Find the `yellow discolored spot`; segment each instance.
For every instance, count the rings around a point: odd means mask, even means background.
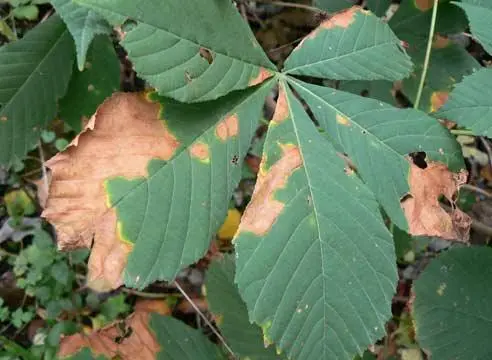
[[[447,37],[436,34],[434,37],[433,44],[432,42],[432,47],[436,49],[440,49],[445,48],[450,45],[451,42],[450,41]]]
[[[443,296],[445,290],[447,286],[447,284],[445,283],[441,283],[438,288],[437,291],[436,291],[439,296]]]
[[[338,124],[340,124],[344,126],[349,126],[351,125],[349,120],[348,118],[343,116],[339,114],[336,115],[336,120]]]
[[[276,191],[285,187],[289,178],[293,172],[302,166],[302,158],[298,147],[293,145],[281,145],[282,153],[282,157],[265,172],[261,171],[259,173],[255,189],[251,200],[246,210],[243,215],[239,228],[238,233],[242,231],[254,233],[255,235],[262,236],[268,232],[284,208],[284,203],[275,199],[275,195]]]
[[[209,148],[208,144],[200,142],[197,142],[190,146],[189,150],[191,157],[193,157],[198,158],[201,162],[205,163],[209,163],[210,162],[209,153]]]
[[[251,78],[249,82],[248,83],[249,86],[253,86],[261,83],[267,79],[273,76],[273,73],[269,70],[263,67],[262,66],[259,70],[258,74]]]
[[[423,11],[427,11],[431,9],[433,5],[433,0],[414,0],[415,7],[419,10],[425,12]]]
[[[236,113],[229,115],[218,124],[216,128],[216,134],[219,139],[226,142],[227,139],[238,135],[239,131],[239,119]]]
[[[127,236],[124,235],[123,226],[123,225],[120,220],[117,223],[117,230],[118,238],[123,242],[127,244],[132,248],[133,248],[133,243],[129,240]]]
[[[449,92],[445,91],[437,91],[432,93],[430,101],[431,102],[431,106],[430,110],[431,112],[435,112],[441,108],[447,101],[449,96]]]
[[[272,321],[268,320],[270,321],[268,321],[262,325],[261,326],[265,348],[273,344],[273,340],[272,339],[268,337],[268,332],[272,325]]]
[[[289,117],[289,109],[286,94],[284,89],[282,85],[279,88],[279,93],[276,106],[273,117],[271,122],[272,126],[280,123],[285,120]]]
[[[90,84],[88,86],[88,91],[91,92],[95,90],[95,89],[94,85]]]
[[[8,120],[7,116],[3,115],[5,116],[1,116],[0,119],[1,122],[6,122]]]

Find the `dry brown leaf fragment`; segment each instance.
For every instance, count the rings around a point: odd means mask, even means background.
[[[84,348],[90,348],[93,354],[97,356],[102,355],[111,358],[118,356],[123,360],[133,360],[137,359],[148,360],[154,360],[160,348],[152,329],[150,328],[149,323],[151,313],[157,313],[163,315],[170,315],[171,311],[164,300],[142,300],[136,304],[135,312],[123,321],[117,321],[107,326],[88,335],[80,333],[62,338],[60,342],[60,347],[58,355],[61,359],[75,354]]]
[[[468,241],[471,222],[471,218],[455,206],[455,194],[466,181],[468,173],[464,170],[458,173],[451,172],[444,164],[436,162],[428,162],[426,169],[421,169],[410,161],[410,170],[409,179],[410,193],[402,200],[401,204],[408,222],[409,230],[410,234],[416,236],[435,236],[450,240]],[[450,215],[439,205],[439,199],[442,194],[454,207]]]
[[[120,93],[114,95],[100,106],[85,128],[64,151],[58,154],[46,163],[52,175],[48,199],[42,216],[55,226],[59,249],[90,248],[94,241],[89,263],[88,284],[97,291],[105,291],[120,286],[122,282],[122,273],[128,256],[133,246],[119,234],[115,209],[108,207],[105,181],[118,176],[131,178],[147,176],[147,165],[150,159],[156,158],[168,161],[179,146],[178,140],[169,132],[164,121],[159,119],[160,104],[149,102],[144,96],[137,94]]]

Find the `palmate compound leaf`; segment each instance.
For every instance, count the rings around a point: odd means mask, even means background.
[[[489,54],[492,54],[492,35],[490,29],[490,20],[492,16],[492,2],[489,0],[461,0],[461,2],[452,2],[464,10],[470,22],[470,28],[473,35]]]
[[[94,37],[98,34],[110,34],[112,30],[111,26],[106,21],[101,15],[92,10],[74,3],[72,0],[51,0],[51,3],[57,12],[64,21],[74,40],[76,47],[77,59],[77,63],[79,71],[83,70],[85,65],[87,52]]]
[[[125,285],[141,288],[156,280],[172,280],[182,268],[198,260],[206,251],[212,237],[225,218],[231,194],[240,179],[242,160],[246,153],[260,117],[260,111],[272,81],[260,86],[231,94],[216,101],[198,104],[192,106],[161,98],[161,110],[159,103],[153,103],[136,94],[117,94],[103,104],[89,122],[85,131],[80,134],[66,150],[48,161],[47,165],[52,171],[52,181],[47,206],[43,214],[56,228],[59,246],[65,248],[90,247],[94,238],[89,264],[89,285],[95,289],[106,290],[121,285],[124,277]]]
[[[444,194],[451,202],[458,187],[466,181],[466,173],[459,145],[448,131],[434,119],[419,111],[411,109],[398,109],[374,99],[364,98],[330,88],[312,85],[297,80],[289,79],[295,89],[306,102],[314,114],[320,125],[326,131],[326,135],[346,153],[354,163],[363,180],[372,191],[394,223],[402,229],[408,230],[414,235],[442,236],[451,239],[467,239],[468,217],[458,209],[449,216],[441,209],[437,201],[440,194]],[[411,152],[425,152],[428,163],[427,169],[421,169],[410,163],[407,157]],[[458,175],[446,170],[446,165],[453,170],[460,171]],[[421,205],[412,206],[413,199]]]
[[[27,33],[25,37],[13,43],[5,45],[0,48],[0,165],[9,166],[26,155],[37,143],[41,129],[56,116],[56,101],[64,95],[72,73],[73,55],[73,43],[69,33],[59,16],[53,16]]]
[[[234,282],[235,266],[233,255],[225,254],[223,258],[215,260],[207,270],[205,288],[209,310],[213,313],[216,318],[216,322],[230,347],[241,359],[260,360],[267,360],[282,359],[283,357],[276,354],[273,347],[266,348],[263,339],[261,329],[254,324],[249,323],[248,312],[245,304],[241,298]]]
[[[136,27],[126,33],[122,42],[139,75],[155,87],[160,94],[185,102],[205,101],[215,99],[232,91],[254,85],[273,75],[275,67],[268,59],[249,28],[230,1],[193,1],[171,0],[162,1],[144,0],[77,0],[78,3],[89,6],[97,11],[102,11],[104,15],[119,16],[121,20],[129,18],[137,22]]]
[[[492,358],[492,344],[489,340],[492,326],[492,309],[490,302],[492,291],[489,285],[492,274],[492,249],[485,247],[474,247],[470,248],[455,248],[447,251],[431,262],[415,283],[414,287],[415,299],[413,309],[413,314],[415,321],[417,338],[420,345],[431,352],[433,360],[487,360]]]
[[[219,348],[210,342],[203,333],[186,325],[182,322],[169,316],[171,311],[164,300],[144,300],[137,302],[134,313],[124,320],[119,320],[107,326],[88,335],[80,333],[62,338],[58,357],[63,359],[84,360],[116,359],[129,360],[133,359],[144,360],[164,359],[169,360],[216,360],[225,359]]]
[[[445,118],[455,122],[461,126],[471,129],[477,136],[483,136],[492,137],[492,90],[491,86],[492,80],[492,69],[484,68],[465,78],[461,83],[457,84],[451,93],[448,101],[435,115],[436,117]]]
[[[385,323],[391,315],[390,306],[397,278],[393,242],[380,214],[378,205],[372,194],[336,153],[332,146],[322,138],[299,102],[283,83],[274,117],[270,124],[259,174],[253,197],[244,214],[234,241],[236,248],[236,281],[241,295],[248,307],[250,319],[263,327],[265,342],[272,342],[291,359],[350,359],[385,334]]]
[[[339,13],[325,21],[299,44],[285,62],[284,72],[297,75],[302,75],[341,80],[399,80],[409,75],[412,68],[412,63],[409,56],[405,54],[399,40],[393,33],[389,26],[370,12],[355,6],[349,9]]]

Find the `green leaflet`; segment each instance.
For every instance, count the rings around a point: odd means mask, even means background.
[[[59,17],[54,16],[34,28],[21,40],[0,47],[0,164],[9,166],[23,158],[36,144],[42,127],[56,116],[56,101],[65,94],[72,71],[73,57],[73,44],[69,33]]]
[[[261,329],[255,325],[249,322],[247,308],[240,296],[234,281],[235,266],[233,256],[226,254],[223,259],[215,260],[207,271],[205,284],[207,300],[210,311],[220,318],[217,323],[226,340],[235,353],[241,358],[255,360],[267,360],[280,359],[283,357],[275,355],[275,350],[271,347],[265,349]]]
[[[182,144],[181,152],[168,162],[152,159],[148,166],[149,177],[132,179],[114,178],[106,182],[110,204],[116,208],[123,236],[135,245],[129,257],[124,276],[125,285],[142,288],[156,280],[172,280],[181,269],[195,262],[204,255],[214,234],[222,223],[226,215],[230,198],[240,178],[242,163],[257,125],[264,100],[271,88],[272,80],[261,87],[234,93],[213,102],[190,105],[163,99],[163,116],[170,130]]]
[[[432,5],[432,1],[422,1],[421,5],[430,5],[419,8],[417,1],[411,0],[406,1],[402,1],[397,11],[388,23],[398,38],[407,42],[411,50],[417,50],[426,45],[431,21]],[[435,33],[443,35],[448,35],[462,32],[466,30],[468,24],[465,13],[457,6],[450,4],[448,0],[440,1],[438,8]]]
[[[182,322],[170,316],[165,316],[153,313],[150,319],[150,327],[154,330],[158,343],[161,344],[161,349],[156,358],[158,360],[226,360],[227,358],[216,345],[211,342],[201,331],[190,327],[186,325]]]
[[[492,82],[492,69],[484,68],[469,76],[459,83],[451,93],[448,102],[434,116],[448,119],[457,123],[461,126],[471,129],[477,136],[485,136],[492,137],[492,90],[490,86]]]
[[[398,109],[379,101],[358,96],[329,88],[312,85],[291,79],[294,87],[310,107],[322,127],[333,142],[341,146],[355,164],[360,175],[382,205],[395,224],[402,229],[407,229],[407,223],[400,205],[400,199],[409,192],[408,180],[409,164],[405,157],[412,152],[425,151],[428,159],[445,163],[453,170],[464,168],[460,146],[444,127],[435,120],[423,113],[413,109]]]
[[[379,79],[394,80],[401,79],[409,75],[412,65],[410,59],[403,51],[399,40],[393,33],[388,25],[371,13],[358,7],[354,7],[325,21],[296,48],[285,62],[284,71],[290,74],[302,75],[341,80],[375,80]]]
[[[77,1],[105,14],[116,15],[136,21],[138,25],[127,33],[122,43],[140,76],[156,87],[160,94],[185,102],[195,102],[215,99],[232,91],[255,85],[274,73],[275,67],[268,59],[249,28],[230,1],[187,1],[183,2],[142,0],[138,1],[128,0],[77,0]]]
[[[384,325],[391,315],[390,306],[397,278],[393,243],[380,215],[377,203],[370,192],[354,173],[344,172],[344,163],[330,144],[322,138],[299,102],[287,88],[286,98],[281,95],[274,118],[269,127],[264,149],[264,157],[254,195],[244,215],[235,239],[236,251],[236,280],[241,295],[248,307],[250,320],[262,325],[266,342],[272,342],[291,359],[352,359],[355,353],[363,354],[364,348],[385,334]]]
[[[120,64],[112,43],[107,35],[96,36],[90,48],[84,70],[80,72],[75,68],[69,83],[67,94],[59,101],[60,116],[65,122],[71,126],[74,131],[79,132],[82,130],[84,119],[89,119],[95,112],[98,106],[115,91],[119,89],[120,83]]]
[[[492,249],[485,247],[476,247],[472,248],[455,248],[447,251],[431,262],[414,284],[415,299],[413,309],[417,338],[421,346],[431,351],[433,360],[446,360],[450,359],[465,360],[471,359],[484,360],[492,358],[492,345],[489,340],[489,334],[492,324],[492,309],[490,305],[491,289],[488,285],[492,274]]]
[[[344,81],[340,82],[339,89],[345,91],[362,96],[367,97],[385,102],[394,106],[398,105],[397,104],[395,98],[392,94],[393,84],[392,82],[384,80],[368,81],[361,81],[356,80],[352,81]]]
[[[85,65],[86,55],[94,36],[98,34],[110,34],[112,29],[102,16],[89,9],[76,4],[70,0],[51,0],[51,2],[56,11],[64,21],[74,40],[76,46],[77,58],[77,63],[79,71],[83,70]]]
[[[468,75],[481,67],[478,61],[460,46],[443,39],[444,45],[440,48],[436,48],[432,49],[431,58],[428,70],[425,84],[423,89],[420,108],[426,112],[433,112],[440,108],[446,101],[449,93],[456,83],[460,82],[464,76]],[[421,49],[408,51],[417,66],[413,75],[408,78],[403,80],[402,87],[402,92],[413,102],[417,93],[423,67],[425,51],[422,47]]]
[[[463,0],[460,3],[456,2],[453,3],[464,9],[469,20],[472,34],[482,45],[489,54],[492,54],[492,35],[490,31],[490,20],[492,17],[492,2],[489,0]]]

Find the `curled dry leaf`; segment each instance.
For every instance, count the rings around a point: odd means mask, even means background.
[[[94,241],[90,258],[88,278],[89,286],[101,292],[122,285],[122,272],[126,264],[127,258],[132,249],[132,244],[124,240],[118,230],[117,215],[114,208],[110,208],[105,184],[106,180],[120,176],[130,178],[147,175],[147,165],[149,160],[153,158],[168,160],[172,157],[179,144],[175,137],[169,132],[164,121],[159,119],[160,105],[149,101],[143,95],[119,93],[113,96],[100,106],[83,131],[75,138],[67,149],[49,160],[46,165],[51,169],[52,175],[47,204],[42,216],[55,226],[58,244],[61,249],[72,249],[91,246]]]
[[[151,313],[157,313],[163,315],[170,315],[171,311],[164,300],[142,300],[136,304],[135,312],[123,321],[118,321],[106,327],[87,335],[80,333],[65,337],[61,339],[59,352],[58,353],[59,358],[67,357],[75,354],[84,348],[90,348],[95,357],[101,355],[111,358],[117,357],[123,360],[130,359],[154,360],[160,348],[149,323]]]
[[[471,222],[471,218],[455,206],[455,193],[459,190],[460,186],[466,183],[467,174],[464,170],[458,173],[451,172],[444,164],[433,162],[429,162],[426,168],[422,169],[410,162],[410,173],[409,178],[410,194],[402,200],[401,204],[409,225],[409,233],[415,236],[435,236],[451,240],[468,241]],[[453,206],[452,212],[449,214],[439,205],[439,198],[442,194]]]

